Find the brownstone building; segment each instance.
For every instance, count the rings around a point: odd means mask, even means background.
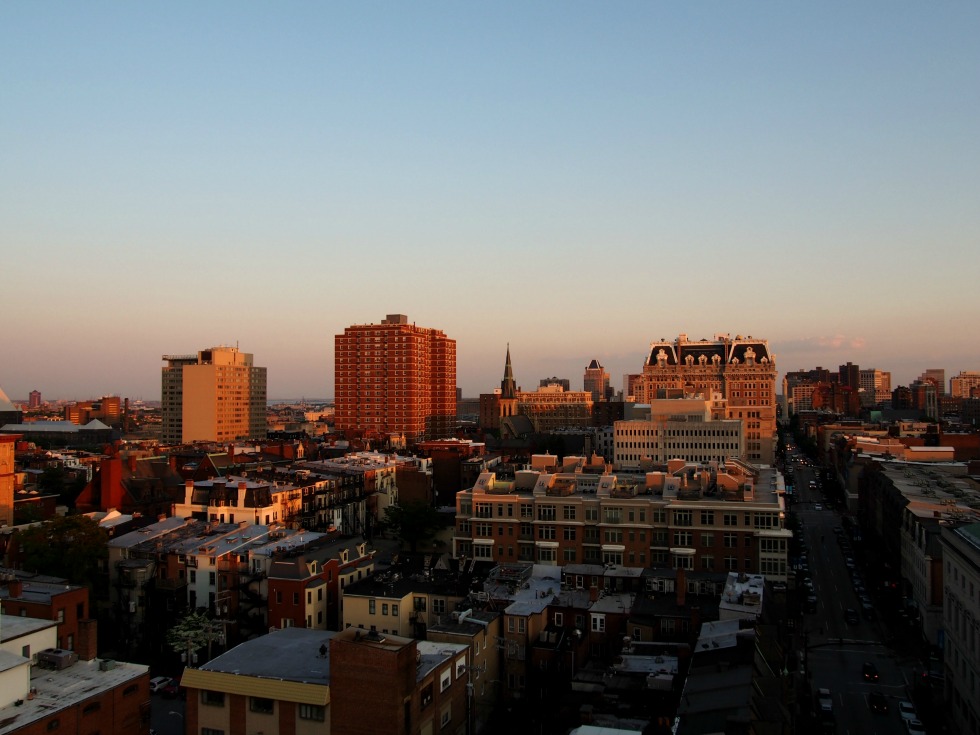
[[[403,436],[410,443],[452,436],[455,427],[456,405],[456,343],[441,331],[409,324],[406,315],[392,314],[377,325],[357,325],[346,328],[343,334],[335,336],[335,425],[338,431],[370,437]]]

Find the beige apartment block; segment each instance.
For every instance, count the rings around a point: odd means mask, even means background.
[[[267,368],[253,366],[253,354],[239,352],[237,347],[219,346],[200,351],[195,355],[163,355],[167,364],[162,370],[162,441],[166,444],[188,443],[198,441],[229,442],[241,439],[264,438],[266,434]]]

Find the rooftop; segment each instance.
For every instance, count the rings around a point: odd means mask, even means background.
[[[292,627],[282,629],[243,643],[200,667],[201,671],[217,672],[235,675],[325,685],[330,683],[329,641],[337,632]]]

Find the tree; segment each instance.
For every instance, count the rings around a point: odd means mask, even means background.
[[[413,501],[399,505],[391,505],[385,509],[385,516],[384,525],[387,530],[391,531],[402,544],[407,544],[413,553],[417,551],[420,544],[430,542],[443,526],[442,516],[435,508],[423,501]]]
[[[21,551],[23,567],[27,570],[64,578],[75,584],[93,587],[97,578],[100,562],[108,557],[107,541],[109,537],[96,521],[82,515],[70,515],[52,520],[18,532],[17,541]]]
[[[192,612],[186,616],[168,631],[166,636],[168,645],[176,652],[184,657],[185,663],[189,666],[194,662],[197,650],[207,645],[208,649],[208,659],[210,660],[212,642],[223,640],[223,625],[221,621],[211,619],[204,612]]]

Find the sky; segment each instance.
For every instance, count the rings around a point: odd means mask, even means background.
[[[397,312],[457,340],[457,382],[467,397],[498,388],[509,343],[517,382],[529,390],[543,377],[566,377],[580,390],[586,364],[597,358],[620,388],[623,373],[640,372],[651,340],[743,334],[768,340],[780,372],[851,362],[892,372],[894,385],[907,384],[927,368],[980,370],[980,134],[980,3],[846,2],[519,2],[473,3],[37,2],[0,2],[0,387],[15,401],[37,388],[46,399],[115,396],[159,400],[161,356],[235,344],[268,370],[269,398],[333,397],[333,335]]]

